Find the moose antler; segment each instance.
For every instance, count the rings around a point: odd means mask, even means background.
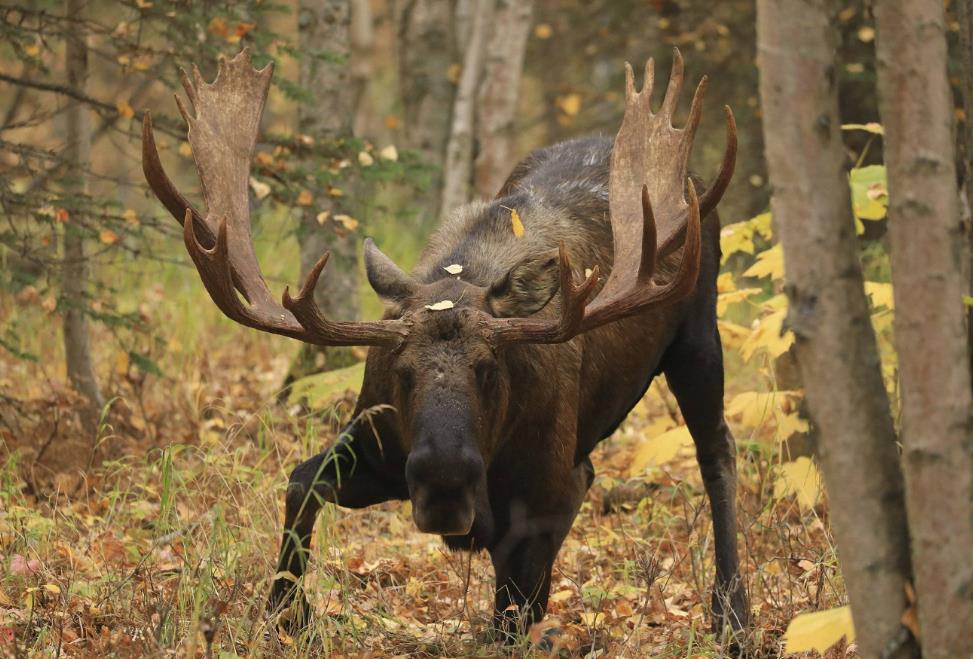
[[[256,71],[246,48],[230,61],[220,57],[218,76],[212,83],[206,83],[194,65],[191,78],[183,71],[182,82],[192,107],[188,108],[177,95],[176,102],[188,128],[188,139],[202,184],[207,211],[205,218],[177,191],[163,169],[153,137],[151,117],[147,112],[143,122],[143,173],[155,194],[177,220],[183,224],[185,245],[211,298],[228,317],[250,327],[320,345],[392,345],[402,340],[408,330],[406,321],[336,322],[325,319],[314,302],[314,288],[330,254],[325,253],[310,272],[297,297],[291,297],[286,289],[281,304],[274,300],[259,267],[252,245],[248,190],[249,175],[261,118],[272,75],[272,64]]]
[[[700,267],[700,218],[717,206],[732,176],[736,152],[736,130],[732,112],[725,106],[727,145],[719,174],[700,200],[693,183],[687,176],[690,152],[700,116],[707,78],[703,77],[694,94],[687,123],[683,128],[673,128],[672,117],[683,85],[684,65],[679,49],[674,49],[671,76],[660,110],[653,114],[650,104],[654,81],[654,60],[646,62],[644,89],[635,91],[633,68],[626,63],[626,106],[623,120],[614,142],[609,181],[609,204],[615,256],[608,281],[590,305],[586,302],[599,274],[595,271],[581,284],[575,286],[567,253],[562,243],[560,267],[562,299],[559,318],[531,319],[514,318],[493,320],[498,343],[555,343],[565,341],[579,333],[684,298],[694,290]],[[677,248],[684,234],[683,251],[677,274],[664,286],[653,283],[656,264]]]

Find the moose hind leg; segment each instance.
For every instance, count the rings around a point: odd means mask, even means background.
[[[299,598],[298,607],[293,616],[285,621],[292,632],[306,627],[310,620],[310,610],[301,590],[301,579],[305,573],[316,516],[324,503],[331,503],[350,508],[362,508],[397,497],[390,487],[371,471],[365,461],[357,459],[350,440],[344,438],[326,451],[298,465],[291,474],[285,498],[285,520],[277,568],[272,587],[268,607],[272,613],[278,613],[290,607],[295,598]]]
[[[697,459],[712,512],[717,575],[712,604],[714,629],[719,633],[728,626],[734,632],[745,630],[748,624],[749,612],[745,588],[740,576],[736,537],[736,466],[735,441],[725,421],[723,409],[724,378],[720,338],[714,327],[703,341],[684,341],[671,347],[664,357],[663,368],[669,386],[676,398],[696,447]]]

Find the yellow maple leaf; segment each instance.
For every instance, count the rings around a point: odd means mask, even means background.
[[[749,277],[765,277],[769,276],[774,279],[778,279],[784,277],[784,266],[782,248],[780,243],[758,254],[756,262],[742,274]]]
[[[794,494],[800,506],[805,509],[812,509],[819,499],[822,491],[822,486],[820,474],[814,463],[810,458],[802,456],[793,461],[781,465],[778,476],[774,484],[774,493],[776,498],[782,498]]]
[[[849,606],[844,606],[828,610],[801,614],[797,616],[790,622],[784,635],[785,653],[800,653],[814,650],[823,653],[836,643],[843,637],[847,637],[849,643],[855,641],[855,631],[851,612]]]
[[[645,440],[635,453],[629,468],[629,474],[633,476],[639,474],[648,467],[662,465],[672,460],[682,448],[689,448],[693,446],[692,438],[686,426],[680,426],[659,435]]]
[[[873,307],[884,307],[890,310],[894,309],[894,301],[892,284],[870,281],[866,281],[864,285],[866,294],[869,296]]]
[[[525,229],[518,212],[516,209],[511,209],[511,220],[512,230],[516,238],[522,238],[525,232]]]

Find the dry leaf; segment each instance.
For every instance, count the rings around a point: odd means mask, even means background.
[[[443,268],[446,272],[452,275],[458,275],[463,272],[463,266],[459,264],[451,264]]]
[[[191,147],[188,142],[181,142],[178,148],[178,153],[185,157],[192,157],[192,151]]]
[[[382,149],[379,153],[379,157],[384,160],[393,161],[398,161],[398,155],[397,148],[393,145],[388,145]]]
[[[453,301],[449,300],[444,300],[430,305],[425,305],[426,309],[433,311],[440,311],[452,309],[455,305]]]
[[[271,191],[271,186],[253,177],[249,177],[249,182],[250,186],[258,200],[261,200],[267,197]]]
[[[791,621],[784,635],[785,653],[796,653],[814,650],[823,653],[845,636],[850,643],[855,639],[855,632],[851,612],[848,606],[816,612],[800,614]]]
[[[542,23],[535,26],[534,31],[534,36],[539,39],[544,40],[549,39],[553,34],[553,29],[550,24]]]
[[[139,226],[139,219],[134,209],[128,208],[122,213],[122,217],[125,221],[127,223],[133,226]]]
[[[358,227],[359,223],[356,219],[346,214],[337,214],[334,218],[337,222],[341,223],[344,228],[349,231],[354,231]]]
[[[314,200],[313,194],[307,190],[302,190],[299,194],[296,201],[298,205],[308,206],[312,204]]]
[[[317,214],[316,219],[319,225],[323,225],[331,216],[331,211],[323,211]]]
[[[66,209],[58,207],[55,212],[55,220],[57,223],[64,224],[69,221],[69,213]]]
[[[570,117],[576,116],[580,110],[582,101],[579,93],[572,93],[557,97],[556,104],[562,112]]]
[[[110,229],[102,229],[99,233],[99,239],[103,244],[110,245],[119,242],[120,238],[117,233],[116,233]]]
[[[511,220],[512,230],[516,238],[522,238],[525,232],[525,229],[518,212],[516,209],[511,209]]]
[[[374,165],[374,158],[369,153],[365,151],[358,152],[358,160],[359,164],[363,167],[368,167]]]

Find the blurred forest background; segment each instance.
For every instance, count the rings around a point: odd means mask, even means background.
[[[491,583],[486,559],[446,553],[436,538],[416,533],[405,506],[388,504],[363,512],[329,511],[315,546],[312,598],[321,618],[312,641],[269,634],[262,607],[273,571],[282,496],[289,468],[327,444],[351,408],[365,353],[357,349],[317,351],[233,324],[211,304],[183,248],[181,230],[149,192],[140,165],[141,120],[151,110],[164,163],[180,189],[199,200],[198,182],[172,94],[179,87],[179,68],[196,64],[209,80],[218,60],[248,46],[256,63],[275,62],[276,70],[250,185],[257,253],[273,290],[294,284],[326,248],[334,251],[323,309],[334,318],[378,317],[382,307],[360,275],[360,239],[369,235],[402,266],[410,266],[442,214],[471,199],[492,197],[516,162],[537,147],[588,134],[615,134],[623,112],[623,63],[655,58],[660,77],[669,70],[673,45],[682,49],[692,85],[705,73],[710,81],[692,168],[706,179],[717,170],[724,146],[722,104],[732,106],[740,133],[736,176],[719,209],[724,228],[719,310],[726,354],[728,415],[739,442],[744,565],[757,625],[753,647],[772,657],[784,652],[783,632],[795,614],[843,605],[846,597],[829,530],[828,507],[811,454],[813,430],[802,415],[803,395],[784,322],[783,267],[770,216],[758,82],[755,3],[747,0],[310,0],[221,2],[69,0],[65,2],[0,3],[0,523],[0,653],[11,656],[45,653],[150,655],[177,647],[181,654],[349,653],[475,655]],[[660,381],[596,458],[598,480],[558,561],[550,618],[561,626],[560,649],[587,656],[695,656],[719,652],[705,622],[713,571],[709,520],[689,438],[673,399]],[[869,2],[845,2],[834,12],[841,64],[836,70],[859,247],[893,413],[898,406],[885,211],[888,204],[876,90],[875,28]],[[960,86],[960,20],[947,2],[951,81]],[[845,641],[828,656],[855,654]],[[965,126],[960,92],[955,117]]]

